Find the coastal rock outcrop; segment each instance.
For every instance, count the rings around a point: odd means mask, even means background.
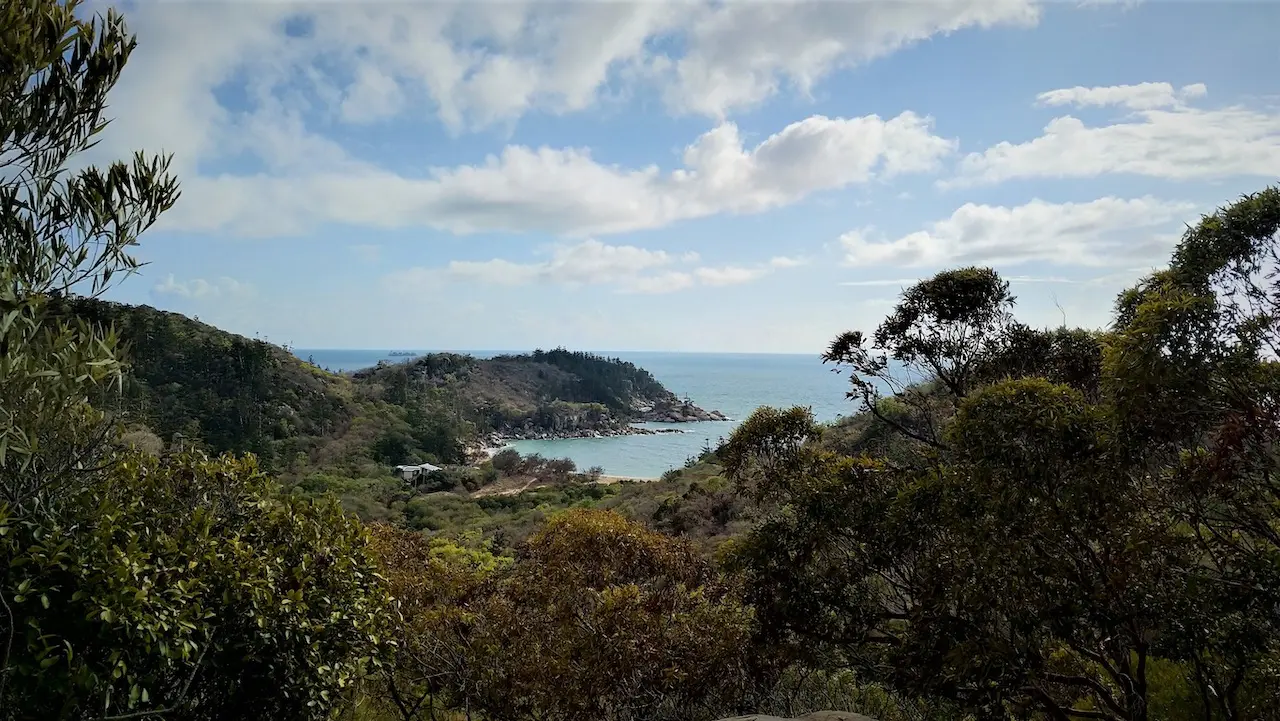
[[[628,412],[615,413],[599,404],[576,404],[557,402],[540,408],[520,423],[510,423],[480,439],[472,454],[483,456],[483,449],[499,448],[513,441],[524,440],[551,440],[679,433],[686,431],[673,428],[650,428],[634,424],[643,423],[687,423],[731,420],[719,411],[707,411],[686,400],[681,401],[673,395],[658,402],[635,403]]]
[[[472,452],[478,452],[485,448],[492,449],[500,448],[513,441],[526,440],[556,440],[582,438],[601,438],[634,435],[653,435],[686,432],[680,429],[666,428],[654,429],[628,425],[620,425],[593,429],[560,430],[532,427],[509,429],[499,433],[490,434],[480,439],[478,445]]]
[[[677,423],[721,421],[729,421],[728,417],[718,410],[707,411],[695,405],[690,401],[677,401],[653,405],[638,406],[634,409],[638,416],[637,420],[643,422],[654,422]]]

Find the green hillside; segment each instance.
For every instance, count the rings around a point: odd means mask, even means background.
[[[353,400],[349,381],[300,362],[290,352],[278,346],[232,334],[180,314],[139,306],[79,298],[65,301],[66,311],[103,327],[114,327],[125,344],[125,358],[129,366],[121,396],[105,398],[127,423],[143,425],[169,443],[176,439],[203,445],[214,451],[254,452],[269,466],[299,446],[300,439],[338,434],[359,413],[360,405]]]
[[[548,351],[535,351],[530,354],[501,356],[492,360],[510,367],[518,364],[553,367],[573,380],[561,387],[561,396],[567,400],[601,403],[614,410],[630,413],[642,406],[677,402],[674,394],[664,387],[647,371],[621,359],[611,359],[590,353],[569,351],[561,348]]]
[[[612,431],[657,409],[677,407],[679,400],[646,371],[624,361],[560,349],[486,359],[442,353],[346,374],[330,373],[299,359],[283,347],[236,335],[176,313],[91,299],[62,300],[61,312],[116,330],[125,345],[126,372],[123,393],[103,395],[100,402],[137,433],[154,433],[164,444],[202,447],[210,451],[254,452],[266,467],[281,472],[374,462],[382,464],[428,461],[462,464],[469,448],[487,433]]]

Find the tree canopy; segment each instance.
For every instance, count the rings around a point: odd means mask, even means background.
[[[104,103],[136,43],[117,13],[88,17],[75,2],[40,1],[0,4],[0,719],[321,719],[333,716],[351,685],[381,658],[387,596],[368,554],[364,529],[332,503],[280,498],[252,458],[210,458],[198,452],[157,456],[122,447],[117,420],[97,406],[122,390],[123,350],[109,319],[75,316],[63,306],[95,296],[139,265],[130,254],[138,236],[177,200],[177,181],[167,174],[167,159],[141,156],[103,168],[83,167],[81,156],[104,126]]]
[[[748,578],[749,598],[779,643],[804,641],[909,694],[954,701],[980,718],[1106,719],[1132,721],[1154,718],[1262,719],[1277,707],[1280,663],[1280,490],[1275,481],[1279,366],[1275,353],[1278,290],[1275,257],[1280,227],[1280,191],[1269,189],[1210,214],[1186,232],[1167,270],[1153,274],[1119,297],[1114,325],[1104,332],[1032,329],[1013,321],[1007,285],[991,269],[946,271],[905,291],[900,304],[870,339],[853,332],[837,338],[826,358],[850,370],[853,390],[870,420],[858,426],[862,438],[897,437],[894,443],[827,442],[806,411],[760,411],[735,433],[724,452],[730,474],[759,498],[765,520],[734,548],[733,564]],[[875,382],[890,381],[895,392],[882,398]]]

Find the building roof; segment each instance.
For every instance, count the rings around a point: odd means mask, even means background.
[[[418,470],[428,472],[442,470],[440,467],[424,463],[425,464],[409,465],[397,465],[394,469],[398,472]]]

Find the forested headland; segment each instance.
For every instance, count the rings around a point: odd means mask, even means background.
[[[482,359],[451,353],[435,353],[349,373],[333,373],[299,359],[284,347],[229,333],[179,314],[85,297],[58,298],[50,312],[115,330],[128,365],[121,387],[94,400],[131,424],[132,439],[151,447],[178,444],[211,452],[253,453],[270,470],[290,473],[364,460],[384,465],[419,462],[464,464],[479,446],[494,438],[627,433],[631,423],[677,414],[711,415],[675,397],[646,371],[624,361],[560,349]]]
[[[141,155],[100,169],[75,163],[103,126],[107,97],[135,44],[119,14],[86,18],[72,1],[4,2],[0,24],[0,242],[0,721],[138,719],[420,721],[703,720],[756,712],[796,715],[825,707],[894,720],[1267,721],[1280,709],[1280,514],[1276,450],[1280,427],[1279,187],[1238,198],[1190,225],[1164,266],[1121,294],[1105,329],[1031,328],[1018,320],[1008,282],[988,267],[953,268],[910,286],[874,332],[839,335],[820,359],[847,375],[854,416],[822,426],[803,408],[757,410],[727,441],[652,484],[602,484],[597,470],[508,452],[468,465],[468,443],[484,433],[629,422],[684,406],[641,368],[564,349],[488,360],[441,354],[345,376],[297,361],[286,350],[152,309],[108,304],[98,296],[138,267],[133,248],[180,194],[166,158]],[[389,475],[390,464],[435,460],[446,468],[410,484]]]

